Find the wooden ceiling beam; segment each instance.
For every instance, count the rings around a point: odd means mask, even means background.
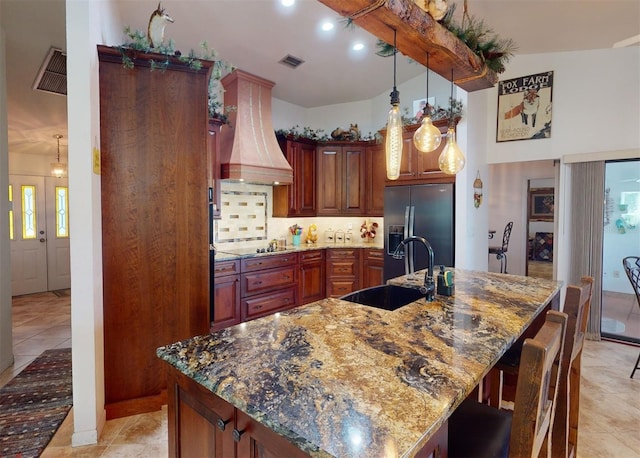
[[[452,69],[455,84],[468,92],[494,87],[498,80],[496,73],[487,67],[479,56],[472,52],[467,45],[415,4],[413,0],[318,0],[344,17],[352,18],[355,24],[361,27],[387,43],[394,44],[394,29],[396,33],[398,51],[426,67],[427,53],[429,53],[429,69],[450,81]]]

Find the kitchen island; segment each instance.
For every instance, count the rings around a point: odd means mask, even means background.
[[[325,299],[213,333],[157,348],[157,355],[169,364],[169,456],[187,456],[188,449],[210,449],[215,456],[244,456],[245,452],[260,455],[261,446],[278,456],[291,456],[293,449],[314,456],[413,456],[436,444],[446,446],[446,426],[449,415],[473,390],[505,351],[521,336],[546,307],[558,307],[560,283],[528,277],[455,269],[455,297],[436,296],[435,302],[416,301],[394,311],[386,311],[337,299]],[[420,271],[415,277],[399,277],[389,282],[407,286],[418,286],[425,273]]]

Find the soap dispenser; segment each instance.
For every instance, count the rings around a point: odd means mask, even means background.
[[[453,272],[449,270],[449,271],[446,270],[444,265],[440,265],[440,271],[437,278],[437,294],[445,296],[454,296]]]

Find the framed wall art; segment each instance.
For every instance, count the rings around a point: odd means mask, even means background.
[[[529,190],[529,220],[534,221],[553,221],[554,215],[554,188],[539,188]]]
[[[496,142],[520,140],[549,138],[551,134],[553,70],[543,73],[520,77],[498,82],[498,110]]]
[[[413,117],[418,118],[416,119],[421,119],[423,115],[423,110],[428,101],[428,104],[435,110],[435,97],[429,97],[428,100],[426,98],[415,100],[413,102]]]

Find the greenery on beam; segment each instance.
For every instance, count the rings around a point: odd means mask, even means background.
[[[470,15],[465,11],[460,26],[454,21],[453,16],[457,6],[454,2],[449,7],[443,19],[438,22],[463,42],[475,54],[480,57],[489,69],[499,74],[505,72],[505,66],[518,48],[512,39],[501,38],[482,20]],[[393,56],[394,46],[378,38],[376,45],[376,55],[383,57]],[[353,21],[347,18],[344,22],[347,29],[354,29],[355,25]]]

